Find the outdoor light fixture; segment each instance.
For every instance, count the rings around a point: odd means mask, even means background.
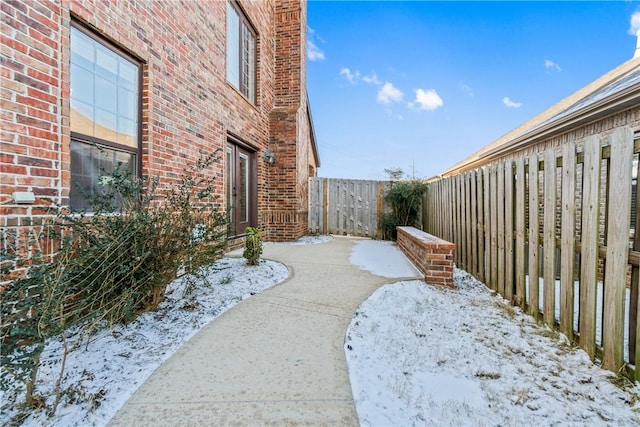
[[[275,155],[271,149],[266,149],[268,150],[264,152],[263,157],[266,162],[270,165],[273,165],[275,161]]]
[[[34,203],[35,201],[35,196],[33,192],[13,192],[12,194],[12,198],[13,202],[17,204],[30,203]]]

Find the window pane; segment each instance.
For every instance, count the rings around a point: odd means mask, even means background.
[[[71,64],[71,100],[78,100],[87,103],[94,103],[94,97],[93,84],[94,74],[88,70],[75,64]]]
[[[241,87],[241,91],[245,96],[249,96],[250,65],[250,33],[247,27],[243,23],[242,28],[242,64]]]
[[[71,65],[71,129],[75,132],[134,147],[138,145],[139,84],[138,86],[139,67],[124,57],[106,47],[72,26],[71,31],[72,50]]]
[[[97,147],[75,140],[71,140],[71,178],[72,184],[70,190],[70,206],[76,210],[84,210],[91,211],[91,198],[101,189],[99,181],[100,176],[111,174],[120,163],[122,168],[131,171],[134,176],[137,174],[136,166],[136,157],[134,154],[110,149],[105,147]]]
[[[75,64],[91,70],[93,70],[93,68],[95,53],[94,43],[92,39],[76,29],[72,28],[71,35],[71,62]]]
[[[95,82],[95,92],[96,96],[95,105],[99,108],[114,113],[117,111],[117,86],[116,84],[101,77],[96,77]]]
[[[113,82],[117,82],[118,68],[118,55],[100,44],[96,43],[96,65],[95,70],[96,74],[101,76]]]
[[[84,103],[71,98],[71,115],[70,122],[72,131],[92,136],[94,135],[94,109],[93,105]]]
[[[227,147],[226,167],[227,173],[226,192],[227,210],[227,214],[229,221],[229,227],[230,233],[236,235],[235,231],[234,212],[233,208],[234,202],[233,198],[234,174],[234,163],[233,150],[231,147]]]
[[[249,173],[248,156],[240,153],[239,160],[239,177],[240,181],[238,184],[239,188],[237,189],[239,196],[238,205],[240,222],[249,222],[249,216],[248,206],[249,200]]]
[[[110,112],[96,108],[95,111],[95,129],[94,136],[102,139],[111,141],[116,142],[117,138],[116,130],[117,128],[117,120],[116,115]]]
[[[255,102],[255,88],[256,72],[255,65],[256,67],[255,48],[255,36],[249,31],[247,31],[247,67],[248,71],[247,80],[247,91],[246,96],[253,102]]]
[[[240,46],[239,42],[240,30],[240,21],[238,13],[230,2],[228,2],[227,13],[227,80],[239,89],[240,88],[239,61],[239,50]]]
[[[121,87],[118,90],[118,114],[123,117],[133,120],[136,116],[137,108],[137,100],[134,92],[125,89]]]
[[[133,91],[137,92],[138,88],[138,69],[135,65],[124,59],[120,58],[119,63],[119,85],[124,88]]]
[[[131,120],[125,119],[119,116],[118,121],[118,138],[117,143],[133,147],[138,147],[137,140],[136,130],[137,128],[135,122]]]

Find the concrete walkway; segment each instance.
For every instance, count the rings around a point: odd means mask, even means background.
[[[192,426],[271,425],[282,426],[305,425],[348,426],[358,424],[343,347],[345,333],[355,311],[364,300],[381,285],[399,280],[380,277],[359,269],[349,263],[350,250],[356,239],[336,238],[327,243],[311,245],[266,244],[263,257],[281,262],[289,268],[290,276],[286,281],[244,301],[211,322],[154,372],[111,421],[111,426]]]

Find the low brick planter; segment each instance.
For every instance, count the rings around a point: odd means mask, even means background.
[[[397,228],[397,244],[402,251],[425,276],[425,281],[430,284],[441,285],[449,287],[453,287],[453,257],[456,246],[455,244],[441,239],[413,227],[403,226]]]

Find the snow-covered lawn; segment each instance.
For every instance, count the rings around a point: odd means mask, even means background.
[[[360,422],[362,426],[417,425],[449,426],[596,425],[640,425],[640,389],[629,384],[623,390],[615,386],[616,376],[594,365],[583,351],[569,345],[566,339],[510,305],[464,271],[455,270],[455,289],[428,286],[422,281],[405,281],[383,286],[362,304],[353,319],[346,335],[345,348],[354,397]]]
[[[186,279],[173,281],[167,289],[167,296],[157,311],[143,314],[135,321],[125,326],[120,325],[103,330],[90,339],[90,343],[74,350],[67,356],[64,379],[61,386],[66,392],[54,417],[48,420],[44,411],[34,411],[24,421],[24,426],[68,426],[105,425],[157,367],[206,324],[242,300],[286,279],[289,273],[286,267],[276,262],[262,260],[257,267],[247,267],[245,258],[223,258],[206,269],[206,280],[193,283],[190,290]],[[37,384],[37,392],[50,396],[61,365],[62,346],[60,339],[50,339],[43,351]],[[10,420],[20,412],[19,406],[23,403],[23,394],[19,383],[12,383],[6,392],[0,392],[0,425],[10,425]]]
[[[604,286],[602,281],[598,281],[596,292],[596,344],[602,347],[602,335]],[[630,288],[625,288],[625,303],[624,326],[623,330],[624,338],[624,360],[629,362],[629,349],[628,345],[629,337],[629,320],[630,298]],[[573,327],[574,331],[578,331],[580,303],[580,285],[579,281],[574,281]],[[560,280],[555,280],[554,286],[555,296],[555,305],[554,310],[555,320],[559,322],[561,311],[560,303],[561,299],[561,285]],[[539,277],[539,284],[538,289],[539,291],[538,300],[539,309],[542,313],[544,302],[544,279]],[[530,302],[530,294],[529,277],[527,274],[525,283],[526,301]]]
[[[456,289],[435,288],[418,281],[399,282],[379,288],[358,310],[347,333],[345,347],[356,405],[362,425],[388,426],[427,425],[639,425],[639,389],[628,387],[625,392],[612,384],[613,375],[594,366],[583,352],[570,347],[562,338],[510,306],[464,272],[458,270],[455,277]],[[185,280],[178,280],[169,285],[167,297],[156,312],[145,314],[131,324],[104,330],[68,355],[62,387],[66,392],[54,418],[47,419],[43,411],[32,412],[23,424],[29,426],[66,426],[105,425],[123,404],[158,366],[207,323],[243,299],[283,280],[289,275],[285,266],[266,260],[256,267],[246,267],[244,258],[225,258],[209,267],[206,281],[199,281],[189,290]],[[362,240],[354,246],[351,262],[374,273],[394,277],[411,277],[413,268],[392,243]],[[39,393],[50,395],[61,361],[61,340],[52,339],[47,343],[37,385]],[[6,392],[0,392],[0,425],[9,425],[21,402],[18,384],[11,383]],[[304,238],[299,244],[323,243],[330,237]]]

